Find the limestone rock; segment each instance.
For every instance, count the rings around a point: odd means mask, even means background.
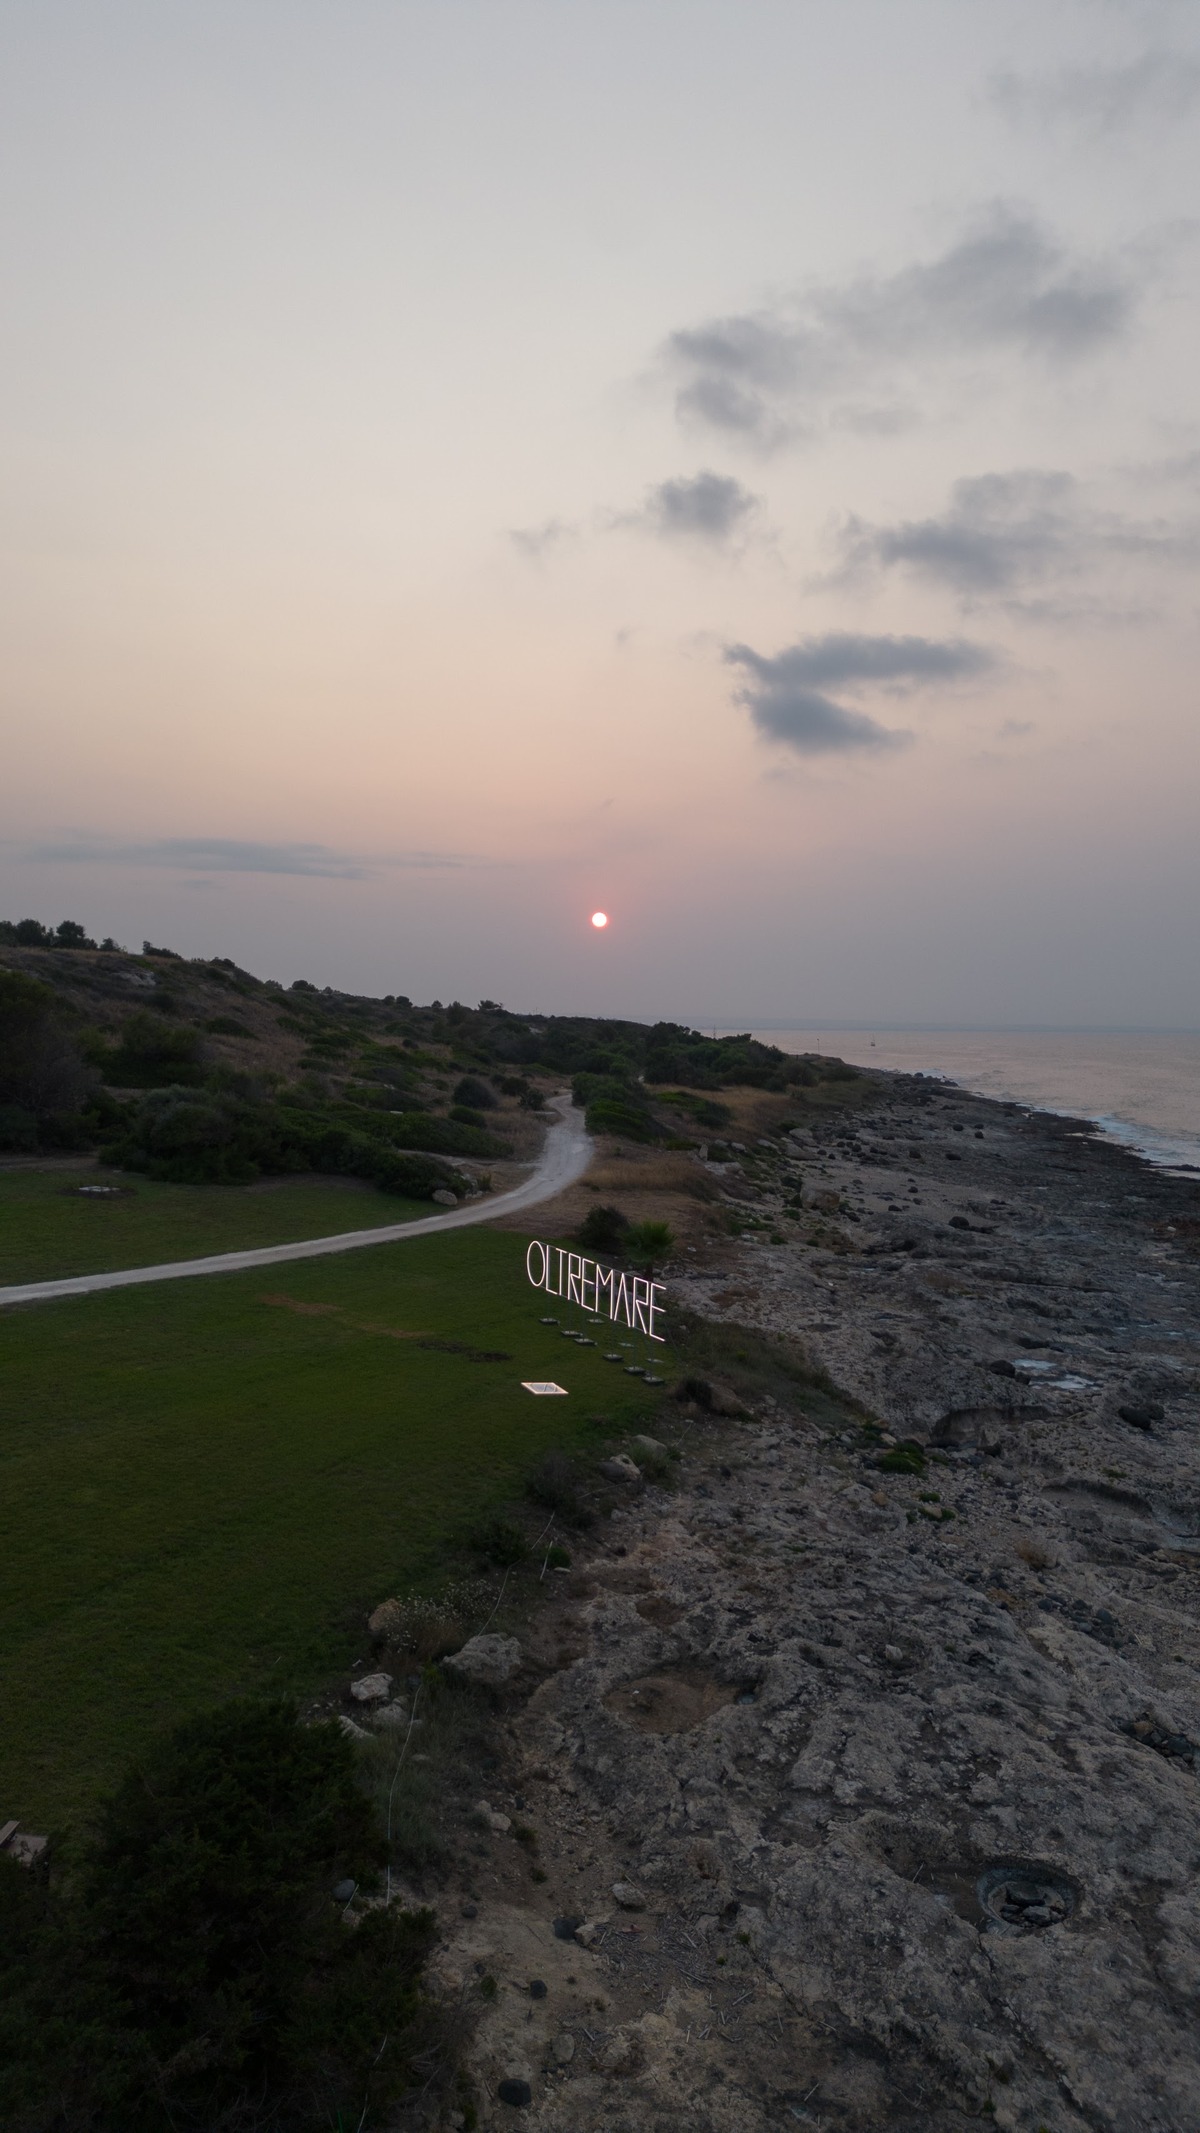
[[[377,1729],[388,1731],[404,1730],[409,1725],[409,1711],[407,1706],[402,1700],[396,1700],[377,1707],[372,1714],[372,1722]]]
[[[359,1677],[350,1684],[350,1692],[353,1698],[360,1703],[377,1703],[386,1701],[390,1694],[392,1682],[392,1677],[386,1673],[378,1672]]]
[[[467,1679],[485,1686],[498,1687],[504,1685],[520,1666],[522,1659],[521,1647],[517,1639],[496,1633],[483,1633],[470,1638],[458,1652],[445,1659],[443,1664]]]
[[[494,1810],[488,1802],[481,1800],[475,1804],[473,1812],[481,1818],[493,1834],[506,1834],[512,1829],[511,1818],[501,1812]]]
[[[384,1640],[396,1637],[404,1627],[404,1614],[398,1599],[390,1598],[379,1604],[368,1618],[368,1628],[372,1636]]]
[[[598,1469],[602,1476],[609,1481],[629,1486],[633,1486],[641,1482],[642,1478],[641,1470],[627,1454],[619,1453],[598,1462]]]
[[[613,1884],[611,1891],[613,1898],[622,1909],[633,1911],[640,1911],[646,1908],[646,1898],[634,1884],[622,1880]]]

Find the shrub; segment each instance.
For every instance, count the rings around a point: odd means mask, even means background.
[[[539,1461],[526,1482],[526,1493],[534,1502],[564,1518],[568,1523],[577,1525],[589,1522],[578,1496],[579,1474],[576,1462],[563,1450],[551,1450]]]
[[[180,2125],[296,2128],[332,2122],[341,2109],[358,2121],[408,2081],[420,2010],[419,1972],[433,1935],[430,1915],[377,1909],[352,1926],[330,1896],[339,1878],[373,1879],[383,1846],[350,1743],[333,1724],[303,1726],[291,1705],[234,1704],[178,1727],[149,1750],[102,1806],[75,1885],[31,1916],[28,1901],[7,1944],[0,2019],[0,2094],[5,2124],[158,2133]]]
[[[78,1113],[97,1077],[85,1065],[69,1033],[57,1015],[54,993],[46,986],[15,971],[0,971],[0,1105],[17,1107],[39,1119],[55,1113]]]
[[[497,1108],[497,1100],[491,1089],[477,1077],[464,1076],[453,1092],[453,1104],[463,1106],[475,1111],[482,1111]]]
[[[627,1228],[622,1246],[625,1254],[634,1263],[645,1266],[648,1273],[652,1274],[654,1266],[668,1256],[675,1244],[674,1233],[665,1221],[646,1220]]]
[[[0,1148],[6,1152],[31,1153],[37,1150],[39,1142],[38,1121],[32,1112],[18,1105],[0,1105]]]
[[[472,1550],[488,1561],[502,1568],[512,1567],[528,1559],[531,1551],[525,1534],[512,1522],[496,1518],[472,1531],[468,1538],[468,1543]]]
[[[612,1205],[597,1205],[589,1210],[578,1230],[578,1240],[592,1250],[616,1252],[622,1249],[630,1229],[629,1221],[622,1211]]]
[[[197,1086],[202,1079],[199,1032],[191,1028],[166,1028],[150,1013],[142,1009],[129,1016],[120,1029],[120,1043],[101,1057],[105,1080],[112,1086],[132,1088],[153,1088]]]
[[[926,1469],[926,1462],[923,1450],[915,1444],[903,1444],[883,1453],[876,1463],[880,1471],[915,1476],[923,1475]]]

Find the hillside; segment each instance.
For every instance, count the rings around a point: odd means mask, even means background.
[[[528,1152],[547,1093],[568,1078],[594,1132],[681,1148],[719,1133],[731,1115],[719,1092],[734,1085],[778,1092],[853,1075],[841,1062],[794,1057],[743,1035],[712,1040],[681,1025],[513,1012],[494,1002],[415,1005],[406,996],[365,997],[257,978],[225,957],[190,960],[147,942],[140,955],[90,939],[75,921],[52,930],[29,920],[0,923],[0,1151],[16,1156],[94,1150],[116,1166],[172,1182],[241,1184],[259,1175],[341,1173],[414,1198],[488,1187],[481,1164]]]

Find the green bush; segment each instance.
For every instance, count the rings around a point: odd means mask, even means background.
[[[111,1086],[130,1088],[154,1088],[198,1086],[204,1078],[200,1060],[200,1034],[195,1028],[167,1028],[151,1013],[139,1009],[122,1024],[119,1044],[100,1055],[105,1081]]]
[[[335,1724],[302,1725],[292,1705],[233,1704],[178,1727],[155,1746],[104,1802],[74,1879],[35,1894],[6,1879],[0,1984],[0,2106],[11,2133],[169,2133],[176,2128],[317,2128],[344,2111],[358,2123],[407,2083],[421,2020],[420,1970],[433,1936],[431,1915],[376,1910],[354,1926],[331,1895],[337,1881],[373,1881],[383,1852],[376,1816],[360,1785],[354,1750]]]
[[[642,1265],[651,1276],[655,1265],[668,1257],[675,1244],[674,1233],[665,1221],[646,1220],[627,1228],[623,1242],[623,1252],[634,1264]]]
[[[50,988],[16,971],[0,970],[0,1105],[26,1112],[39,1122],[53,1115],[79,1113],[96,1079],[83,1060],[72,1037],[57,1013],[57,1002]]]
[[[460,1175],[434,1157],[404,1153],[380,1135],[368,1134],[329,1109],[254,1101],[232,1090],[168,1088],[149,1092],[134,1112],[123,1119],[121,1135],[104,1146],[105,1161],[167,1182],[231,1184],[248,1182],[260,1174],[285,1175],[310,1171],[362,1177],[385,1191],[426,1200],[438,1189],[462,1190]]]
[[[512,1567],[528,1559],[530,1552],[528,1540],[520,1528],[510,1521],[496,1518],[473,1530],[468,1537],[468,1546],[486,1561],[503,1568]]]
[[[630,1228],[629,1220],[620,1209],[610,1205],[596,1205],[589,1210],[578,1230],[578,1241],[593,1251],[617,1252],[622,1249]]]
[[[572,1090],[574,1103],[585,1108],[588,1132],[644,1142],[662,1138],[663,1131],[651,1114],[643,1092],[637,1084],[613,1077],[581,1072],[574,1077]]]
[[[497,1098],[485,1083],[473,1076],[464,1076],[453,1092],[453,1104],[463,1106],[475,1111],[482,1111],[497,1108]]]
[[[904,1444],[883,1453],[876,1463],[880,1471],[917,1476],[923,1475],[926,1469],[926,1462],[923,1450],[915,1444]]]

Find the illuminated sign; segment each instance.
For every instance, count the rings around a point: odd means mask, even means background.
[[[598,1262],[560,1247],[548,1246],[536,1240],[528,1246],[526,1265],[530,1283],[548,1294],[572,1302],[595,1316],[602,1316],[606,1305],[609,1319],[646,1335],[649,1339],[663,1343],[666,1337],[656,1330],[656,1320],[665,1315],[665,1285],[640,1276],[601,1267]]]

